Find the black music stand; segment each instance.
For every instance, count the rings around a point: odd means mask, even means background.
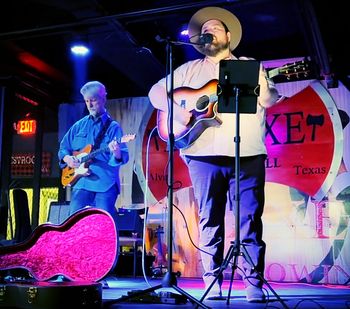
[[[240,113],[254,114],[257,110],[257,98],[259,95],[259,74],[260,62],[256,60],[220,60],[219,81],[217,93],[218,95],[218,113],[236,113],[236,119],[235,127],[236,133],[234,138],[235,146],[235,194],[234,198],[235,204],[235,240],[231,244],[220,268],[219,272],[211,284],[207,289],[200,300],[203,301],[219,277],[228,266],[233,258],[230,284],[227,299],[227,305],[229,305],[232,286],[234,277],[234,273],[237,267],[238,257],[242,255],[254,270],[255,266],[245,247],[240,241],[240,189],[239,185],[240,165]],[[288,308],[269,284],[259,272],[257,272],[259,277],[269,288],[272,292],[282,303],[285,308]]]
[[[167,267],[167,271],[164,276],[161,284],[142,290],[136,291],[120,298],[115,300],[108,301],[104,303],[104,308],[108,307],[112,304],[120,302],[124,302],[130,299],[147,294],[162,288],[169,288],[169,286],[181,294],[172,295],[166,292],[165,291],[164,296],[169,294],[180,302],[183,302],[182,298],[185,298],[202,307],[208,309],[210,308],[179,287],[177,285],[177,274],[173,272],[172,262],[173,258],[172,245],[173,247],[173,199],[174,169],[173,171],[174,163],[174,159],[175,139],[173,129],[173,109],[174,105],[173,64],[173,57],[172,49],[173,45],[196,45],[195,43],[191,43],[176,41],[172,41],[168,39],[162,39],[158,37],[157,40],[166,42],[167,58],[167,76],[170,80],[168,86],[171,86],[167,91],[167,96],[169,101],[168,124],[168,148],[169,154],[168,177],[168,190],[167,194],[168,206],[168,214],[167,218],[168,220],[167,239],[168,255],[167,259],[168,263]],[[167,296],[163,297],[167,299]]]

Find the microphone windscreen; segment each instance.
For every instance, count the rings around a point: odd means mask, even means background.
[[[199,36],[199,41],[198,39],[199,44],[204,44],[202,45],[209,44],[213,41],[213,35],[209,33],[204,33]]]

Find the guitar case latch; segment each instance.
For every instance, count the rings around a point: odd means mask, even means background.
[[[36,297],[37,297],[38,291],[37,287],[29,287],[27,293],[27,301],[30,305],[31,304],[34,302]]]

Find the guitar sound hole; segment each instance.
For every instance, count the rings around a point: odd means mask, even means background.
[[[205,95],[201,97],[200,97],[197,102],[196,105],[196,109],[197,111],[201,111],[206,109],[209,103],[209,97]]]

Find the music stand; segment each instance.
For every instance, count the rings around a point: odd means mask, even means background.
[[[235,193],[234,197],[235,207],[235,240],[231,244],[220,268],[219,272],[213,281],[207,289],[200,300],[202,302],[220,276],[227,267],[233,258],[231,277],[227,299],[227,305],[229,304],[235,269],[237,268],[238,257],[242,256],[254,270],[255,266],[245,247],[240,241],[240,189],[239,185],[240,167],[240,113],[254,114],[257,110],[257,99],[260,90],[258,82],[259,76],[260,62],[256,60],[220,60],[219,81],[217,92],[218,96],[218,113],[235,113],[236,115],[234,143],[235,141]],[[272,292],[281,302],[285,308],[288,308],[260,273],[256,271],[259,277],[269,288]]]

